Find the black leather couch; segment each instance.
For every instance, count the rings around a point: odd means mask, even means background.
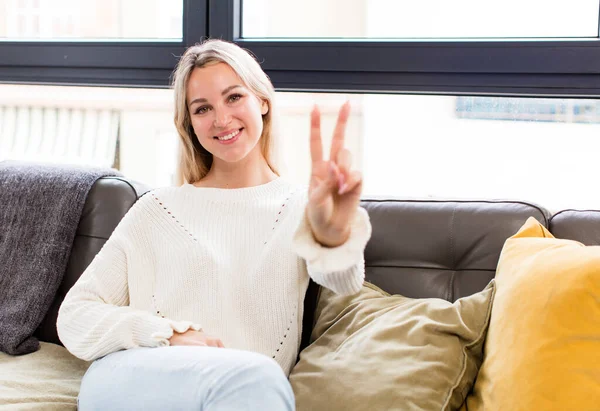
[[[493,277],[504,241],[518,230],[528,217],[533,216],[548,228],[556,237],[576,240],[588,245],[600,245],[600,211],[563,210],[553,215],[542,207],[518,201],[425,201],[390,199],[365,199],[362,204],[369,213],[374,231],[365,251],[366,267],[366,280],[393,294],[397,293],[410,297],[435,297],[452,301],[482,290]],[[51,309],[37,333],[39,340],[59,344],[56,329],[56,317],[58,308],[66,293],[100,249],[120,220],[138,198],[149,189],[122,178],[106,177],[97,181],[87,199],[65,277]],[[318,287],[311,282],[305,302],[303,348],[307,344],[311,330]]]

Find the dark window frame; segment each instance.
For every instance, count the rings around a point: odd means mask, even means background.
[[[86,42],[0,42],[0,82],[23,83],[166,87],[177,59],[187,47],[207,37],[230,40],[251,51],[258,59],[278,90],[283,91],[370,93],[404,93],[466,95],[514,96],[579,97],[587,98],[600,96],[600,38],[566,40],[448,41],[352,41],[268,39],[262,40],[241,38],[242,0],[184,0],[184,34],[182,42],[112,42],[108,43]]]

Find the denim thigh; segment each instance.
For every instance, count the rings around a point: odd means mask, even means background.
[[[293,392],[287,378],[279,365],[272,358],[252,352],[224,348],[181,346],[153,348],[138,348],[116,352],[95,361],[90,367],[83,378],[78,400],[79,410],[195,410],[212,411],[235,410],[281,410],[289,411],[295,409]]]

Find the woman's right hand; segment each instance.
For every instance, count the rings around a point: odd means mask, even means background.
[[[197,331],[190,329],[183,333],[178,333],[174,331],[173,336],[169,340],[171,346],[207,346],[221,348],[225,348],[221,340],[217,338],[208,335],[201,331]]]

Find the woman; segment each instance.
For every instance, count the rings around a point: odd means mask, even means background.
[[[350,153],[343,147],[344,131],[349,113],[348,103],[341,108],[328,161],[323,159],[320,131],[320,115],[316,107],[311,114],[311,144],[312,172],[308,191],[297,188],[279,177],[271,159],[274,90],[267,76],[251,56],[236,45],[212,39],[187,50],[174,73],[175,123],[183,145],[182,168],[186,183],[179,187],[168,187],[152,191],[140,199],[125,216],[108,241],[66,297],[59,312],[58,329],[61,340],[70,352],[85,360],[95,360],[83,379],[79,399],[80,409],[117,409],[294,410],[294,398],[287,377],[293,367],[300,342],[304,296],[310,278],[338,293],[351,294],[360,290],[364,277],[363,250],[372,230],[366,212],[359,206],[361,175],[351,169]]]

